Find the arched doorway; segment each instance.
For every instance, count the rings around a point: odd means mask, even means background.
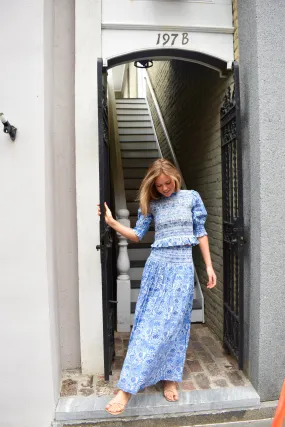
[[[234,128],[237,124],[236,97],[233,97],[230,78],[231,72],[228,62],[204,53],[180,49],[153,49],[133,52],[108,59],[101,66],[101,75],[98,79],[99,84],[107,81],[106,76],[107,70],[116,66],[133,61],[138,61],[147,59],[166,63],[170,61],[186,61],[191,64],[193,76],[203,70],[205,82],[208,77],[220,89],[218,104],[215,104],[215,108],[219,115],[218,123],[219,142],[215,148],[221,151],[221,136],[224,147],[228,146],[220,156],[219,169],[218,175],[222,177],[217,191],[221,191],[220,202],[219,206],[209,206],[212,225],[216,223],[223,228],[215,227],[211,230],[213,238],[217,241],[215,255],[217,266],[222,267],[220,272],[222,289],[218,290],[223,294],[223,305],[221,317],[223,325],[224,344],[239,360],[239,366],[242,367],[243,332],[242,305],[243,301],[242,284],[242,244],[240,240],[234,242],[233,233],[229,236],[228,229],[237,229],[237,214],[238,210],[240,214],[238,229],[238,240],[242,235],[243,230],[242,217],[242,195],[238,194],[241,189],[241,159],[239,135],[233,132]],[[105,332],[105,366],[109,366],[105,372],[107,378],[110,364],[110,356],[113,351],[113,339],[110,333],[112,326],[108,314],[114,310],[113,303],[109,304],[108,299],[112,301],[113,290],[110,289],[110,294],[105,300],[104,312],[105,316],[104,324]],[[201,169],[203,169],[203,162],[207,163],[207,146],[204,145],[204,150],[200,155]],[[176,149],[183,165],[180,169],[187,171],[186,157],[180,154],[178,144]],[[220,109],[226,92],[222,115],[222,136],[220,122]],[[103,281],[104,288],[114,282],[106,277]],[[187,173],[187,181],[195,183],[195,178]],[[214,182],[207,182],[207,190],[201,190],[208,193]],[[202,145],[205,134],[200,131],[198,136]],[[195,187],[201,186],[205,175],[200,177],[200,182],[196,181]],[[223,291],[223,274],[226,281],[226,292]],[[214,322],[215,304],[212,308],[212,319]],[[222,85],[216,84],[221,78],[225,79]],[[199,98],[199,90],[195,95],[194,101]],[[208,95],[204,90],[203,96],[205,100]],[[210,117],[209,108],[206,116]],[[197,130],[194,124],[192,131]],[[106,87],[101,93],[106,93]],[[220,264],[218,258],[223,258]],[[233,213],[238,204],[239,208]],[[103,102],[99,98],[99,105]],[[198,171],[193,168],[194,174]],[[163,156],[167,157],[161,149]],[[210,198],[209,204],[214,200]],[[213,212],[216,208],[218,213]],[[209,299],[208,304],[212,306]],[[228,144],[234,141],[233,145]],[[101,152],[104,152],[101,145]],[[102,262],[104,266],[104,256]],[[103,115],[101,119],[103,124]]]

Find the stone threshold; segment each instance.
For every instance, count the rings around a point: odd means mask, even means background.
[[[246,408],[255,407],[260,404],[260,397],[252,386],[241,386],[243,387],[222,388],[218,389],[196,390],[180,393],[180,397],[179,402],[168,402],[159,394],[138,394],[133,396],[122,416],[117,418],[109,414],[104,410],[105,406],[110,399],[110,396],[90,396],[60,397],[55,414],[55,421],[71,424],[73,422],[79,421],[83,422],[92,421],[114,420],[127,419],[131,417],[147,417],[176,414],[177,415],[196,413],[200,411],[204,411],[227,410],[237,408]]]

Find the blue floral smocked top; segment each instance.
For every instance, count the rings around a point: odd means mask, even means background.
[[[193,190],[182,190],[172,193],[170,197],[163,196],[159,199],[150,202],[150,212],[145,216],[141,213],[141,209],[138,210],[138,219],[134,231],[140,240],[142,239],[148,230],[152,221],[154,220],[155,228],[155,240],[151,247],[161,247],[182,246],[189,245],[193,246],[199,244],[198,238],[207,235],[204,225],[206,220],[207,214],[205,207],[199,193]]]

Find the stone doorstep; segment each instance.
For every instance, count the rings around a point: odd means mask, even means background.
[[[175,403],[168,402],[159,394],[138,394],[132,397],[122,417],[115,418],[104,410],[105,406],[110,399],[109,395],[98,397],[92,395],[87,397],[82,396],[68,397],[63,397],[59,399],[55,414],[55,421],[72,422],[78,420],[82,421],[119,419],[133,417],[140,417],[171,414],[185,414],[196,413],[199,411],[208,411],[255,407],[260,404],[260,397],[252,386],[244,386],[240,387],[226,388],[203,390],[195,390],[188,392],[181,393],[179,402]]]
[[[177,413],[175,414],[157,415],[126,418],[122,417],[120,418],[88,420],[60,421],[56,421],[52,422],[51,427],[185,427],[189,426],[196,427],[214,427],[218,426],[225,427],[241,427],[245,426],[264,427],[270,426],[275,413],[278,401],[261,402],[258,406],[243,408],[245,407],[223,410],[200,411],[181,414]]]
[[[197,424],[193,425],[191,424],[192,427],[271,427],[272,423],[272,418],[268,418],[266,419],[252,420],[244,421],[230,422],[215,424]],[[52,424],[52,427],[64,427],[64,424],[56,422]],[[83,424],[74,424],[72,425],[67,426],[69,427],[84,427],[86,426]],[[91,427],[90,423],[86,427]],[[161,427],[164,427],[164,425],[161,425]],[[97,424],[92,424],[95,425]],[[158,427],[159,423],[157,426]]]

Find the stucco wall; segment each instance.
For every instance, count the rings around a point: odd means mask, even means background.
[[[0,70],[1,92],[0,108],[18,128],[18,138],[13,144],[7,135],[2,132],[2,124],[0,135],[0,183],[1,205],[0,243],[1,331],[1,352],[0,361],[1,381],[0,388],[1,400],[0,405],[1,425],[12,427],[24,426],[35,427],[42,426],[48,427],[52,421],[56,399],[59,393],[60,365],[58,320],[58,308],[54,249],[54,201],[52,128],[53,116],[53,4],[52,0],[40,1],[33,0],[28,3],[16,1],[5,4],[5,11],[0,16],[1,35],[5,42],[2,47],[2,58]]]
[[[78,247],[79,292],[80,310],[80,328],[81,362],[83,372],[88,373],[103,372],[103,353],[102,292],[100,251],[95,250],[100,241],[99,220],[97,214],[97,204],[100,200],[99,196],[98,105],[97,58],[101,58],[101,1],[76,0],[76,27],[75,48],[76,56],[75,79],[75,118],[76,140],[76,185],[77,207]]]
[[[242,135],[243,142],[244,202],[245,229],[247,242],[245,246],[245,276],[246,352],[247,366],[250,378],[254,386],[260,394],[262,400],[273,400],[278,398],[284,377],[285,355],[285,347],[284,308],[285,304],[284,281],[284,269],[285,247],[282,240],[285,233],[284,211],[285,177],[284,170],[285,148],[285,123],[284,119],[285,103],[285,81],[284,77],[285,61],[284,51],[285,29],[285,8],[282,0],[273,2],[266,0],[239,0],[238,5],[240,61]]]
[[[75,19],[75,0],[55,0],[54,23],[54,146],[54,177],[56,193],[55,192],[56,228],[56,260],[58,283],[60,334],[61,357],[63,369],[80,367],[79,307],[78,270],[77,236],[76,209],[75,154]]]
[[[210,292],[206,288],[207,277],[202,259],[199,251],[195,247],[194,254],[195,263],[205,298],[205,313],[207,323],[222,340],[223,332],[223,282],[222,233],[222,195],[221,162],[220,115],[220,108],[226,88],[231,79],[221,79],[218,73],[200,65],[173,60],[174,61],[156,62],[153,68],[149,69],[149,73],[173,147],[185,180],[188,189],[195,189],[201,194],[208,212],[207,229],[209,236],[212,258],[218,281],[216,288]],[[158,137],[161,144],[164,157],[171,158],[164,134],[152,104],[150,95],[148,95]]]

